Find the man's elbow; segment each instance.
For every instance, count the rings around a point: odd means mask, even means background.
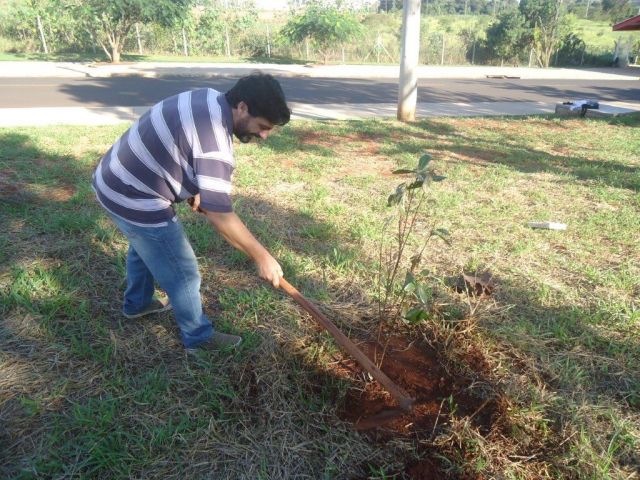
[[[228,223],[235,215],[233,212],[221,212],[205,210],[205,214],[209,222],[215,227],[219,229],[222,226]]]

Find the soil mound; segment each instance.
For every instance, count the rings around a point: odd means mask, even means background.
[[[475,378],[455,377],[448,373],[437,352],[424,342],[410,342],[405,338],[397,336],[384,339],[384,344],[367,340],[358,345],[391,379],[406,390],[416,400],[412,412],[394,417],[369,430],[372,441],[383,442],[399,437],[411,437],[423,440],[433,440],[440,428],[445,425],[451,416],[465,417],[484,435],[488,434],[500,415],[500,401],[496,398],[483,398],[473,387]],[[393,399],[381,385],[371,380],[358,388],[351,388],[339,413],[341,419],[358,424],[367,424],[365,419],[377,415],[384,417],[384,411],[398,408]],[[405,474],[414,479],[429,478],[449,478],[438,471],[438,460],[427,458],[419,462],[408,463]],[[486,366],[477,354],[471,353],[463,360],[481,376]],[[362,369],[354,362],[347,360],[343,366],[354,376],[363,375]]]

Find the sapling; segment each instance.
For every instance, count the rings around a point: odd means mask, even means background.
[[[379,317],[381,324],[389,311],[400,310],[404,319],[412,323],[422,321],[428,317],[428,308],[431,302],[431,291],[419,281],[416,271],[420,264],[427,245],[433,237],[438,237],[448,243],[449,233],[444,229],[435,227],[432,221],[425,239],[420,242],[416,251],[407,260],[410,241],[414,235],[418,220],[430,219],[431,213],[425,208],[428,203],[429,190],[432,183],[443,181],[445,177],[434,174],[429,165],[432,158],[430,154],[423,154],[414,169],[399,169],[391,172],[396,175],[412,175],[413,179],[399,184],[394,192],[388,197],[387,206],[394,209],[394,214],[384,224],[382,237],[380,242],[378,278]],[[405,278],[400,289],[399,278]],[[406,308],[411,305],[411,309]]]

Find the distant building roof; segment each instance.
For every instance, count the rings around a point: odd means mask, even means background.
[[[619,23],[614,25],[613,28],[614,31],[621,31],[640,30],[640,15],[632,17]]]

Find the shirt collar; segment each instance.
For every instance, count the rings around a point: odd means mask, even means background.
[[[226,98],[224,93],[220,93],[217,98],[217,100],[220,106],[222,114],[223,124],[225,127],[229,136],[232,137],[233,133],[233,117],[232,110]]]

